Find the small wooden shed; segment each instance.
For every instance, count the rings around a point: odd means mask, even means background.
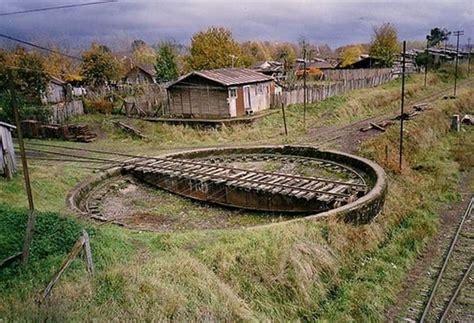
[[[127,72],[123,80],[124,83],[132,85],[135,84],[151,84],[156,83],[155,78],[156,73],[154,67],[155,66],[147,66],[135,65]]]
[[[63,102],[66,100],[66,87],[67,83],[66,82],[55,77],[51,76],[48,82],[46,92],[42,97],[42,103],[45,104],[53,104]]]
[[[197,71],[187,74],[176,81],[169,84],[167,88],[169,100],[169,115],[187,118],[230,118],[244,116],[247,114],[252,114],[270,108],[272,97],[275,92],[275,83],[273,77],[245,68],[224,68],[220,69]]]
[[[12,131],[16,129],[16,127],[7,123],[0,122],[0,174],[10,179],[16,171],[16,164],[14,148],[12,138]]]

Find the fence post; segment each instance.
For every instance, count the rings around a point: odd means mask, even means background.
[[[286,117],[284,105],[282,102],[281,106],[282,110],[283,120],[284,124],[285,136],[288,136],[287,125],[286,121]]]

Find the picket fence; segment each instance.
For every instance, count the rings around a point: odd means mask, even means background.
[[[74,100],[67,102],[63,102],[56,104],[51,107],[51,112],[48,118],[48,122],[51,124],[63,124],[69,117],[84,114],[84,109],[82,100]]]
[[[384,73],[374,73],[372,76],[359,79],[345,79],[342,81],[331,83],[308,86],[307,85],[306,92],[307,97],[306,102],[311,103],[322,101],[331,97],[338,95],[357,89],[374,87],[386,83],[392,79],[392,74],[388,68]],[[299,87],[286,89],[279,94],[275,95],[272,101],[272,105],[275,107],[280,107],[282,103],[286,106],[293,104],[299,104],[304,102],[304,88],[300,85]]]

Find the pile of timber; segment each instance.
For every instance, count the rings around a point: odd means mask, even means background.
[[[113,121],[113,124],[126,132],[134,136],[138,137],[142,139],[146,138],[146,137],[139,129],[132,127],[132,126],[122,122],[118,121]]]
[[[69,136],[67,139],[69,140],[83,142],[91,142],[95,140],[97,136],[97,134],[91,131],[88,125],[82,124],[70,124],[72,125],[68,125]]]
[[[412,111],[401,114],[394,117],[377,123],[371,122],[366,126],[361,128],[360,131],[366,132],[367,131],[373,129],[385,132],[385,131],[387,127],[394,124],[394,120],[410,120],[422,112],[431,109],[431,107],[426,103],[421,103],[423,104],[414,105]]]
[[[88,125],[80,124],[61,125],[55,124],[42,124],[41,122],[34,120],[25,120],[21,122],[21,126],[24,137],[29,138],[44,138],[59,139],[71,141],[86,142],[92,142],[98,136],[91,131]]]

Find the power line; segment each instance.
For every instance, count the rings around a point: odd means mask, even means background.
[[[76,60],[82,61],[82,59],[78,57],[70,55],[60,52],[56,50],[50,49],[36,44],[26,41],[10,36],[3,34],[0,33],[0,38],[2,38],[17,42],[23,44],[39,49],[52,53],[58,54],[62,56],[70,58]]]
[[[99,1],[87,3],[77,4],[64,5],[51,7],[41,8],[32,9],[19,11],[12,12],[0,13],[0,16],[6,16],[22,14],[28,13],[32,13],[46,11],[61,9],[80,7],[87,6],[103,4],[104,4],[116,2],[119,0],[108,0],[104,1]]]

